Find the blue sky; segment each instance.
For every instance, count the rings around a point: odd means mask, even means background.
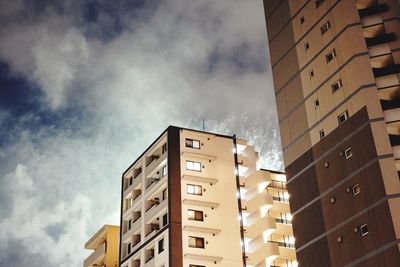
[[[263,157],[263,167],[278,170],[282,169],[280,145],[267,47],[262,0],[162,0],[78,0],[53,1],[47,0],[0,0],[0,245],[0,266],[55,266],[70,267],[81,266],[82,261],[88,254],[83,248],[85,241],[104,223],[118,223],[119,213],[120,177],[125,168],[170,124],[191,128],[201,129],[204,116],[207,130],[247,138],[257,147]]]

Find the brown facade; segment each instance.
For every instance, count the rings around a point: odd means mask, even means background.
[[[396,138],[400,133],[400,102],[398,96],[400,92],[400,3],[394,0],[378,1],[369,0],[347,1],[330,0],[316,1],[264,0],[264,4],[282,145],[288,182],[288,187],[298,261],[300,266],[400,266],[400,181],[397,173],[400,166],[399,143]]]
[[[169,234],[170,238],[169,247],[170,254],[169,255],[169,262],[170,266],[183,267],[182,233],[182,222],[181,199],[181,177],[180,154],[180,129],[171,125],[167,130],[168,156],[168,169],[169,177],[168,184],[169,192],[168,190],[169,208]]]

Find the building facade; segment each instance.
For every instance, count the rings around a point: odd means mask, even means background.
[[[298,262],[300,266],[400,266],[400,184],[399,180],[400,160],[400,3],[396,0],[264,0],[268,38],[283,152],[287,177],[287,185],[291,198],[291,209]]]
[[[99,231],[90,238],[85,245],[85,249],[94,250],[91,255],[84,260],[83,267],[115,267],[119,266],[119,240],[120,230],[119,226],[109,225],[104,225]]]
[[[243,140],[237,139],[233,136],[228,136],[169,126],[122,175],[120,266],[125,267],[153,266],[158,267],[198,267],[219,266],[223,267],[242,266],[296,266],[294,246],[286,185],[285,174],[257,169],[258,154]]]

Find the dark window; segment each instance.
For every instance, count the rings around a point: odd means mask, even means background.
[[[335,92],[343,86],[342,81],[341,79],[337,80],[336,82],[331,85],[332,89],[333,94]]]
[[[339,125],[345,122],[348,118],[348,112],[346,111],[344,112],[340,115],[338,117],[338,121]]]
[[[202,195],[202,186],[190,184],[187,184],[187,192],[188,194],[197,195]]]
[[[336,56],[336,52],[335,49],[331,50],[326,56],[326,62],[328,63],[333,60]]]
[[[132,219],[131,218],[128,222],[128,230],[132,229],[131,228],[132,223]]]
[[[363,224],[365,225],[360,226],[360,235],[363,236],[367,235],[368,233],[368,228],[367,224]]]
[[[300,23],[303,24],[304,24],[305,20],[304,16],[301,16],[300,19]]]
[[[188,209],[187,216],[188,219],[191,220],[202,221],[204,220],[203,211],[195,210]]]
[[[168,221],[168,217],[167,213],[163,215],[163,226],[167,225]]]
[[[325,0],[315,0],[315,4],[316,8],[319,8],[322,3],[324,3]]]
[[[186,147],[197,149],[200,149],[200,142],[199,140],[191,139],[186,138],[185,143],[186,143]]]
[[[164,239],[162,239],[158,241],[158,252],[159,254],[164,251]]]
[[[166,198],[167,200],[167,189],[164,189],[162,192],[162,200],[163,202]]]
[[[130,254],[131,250],[131,244],[130,242],[127,246],[127,254]]]
[[[309,72],[309,77],[312,78],[314,77],[314,72],[315,71],[311,70]]]
[[[198,237],[189,236],[189,247],[196,248],[205,248],[204,243],[204,238]]]
[[[306,52],[309,48],[310,47],[308,42],[307,41],[304,45],[305,50]]]
[[[165,154],[163,153],[167,152],[167,143],[165,143],[162,147],[162,154]]]
[[[321,35],[325,34],[331,27],[330,23],[328,20],[324,25],[320,27],[321,33]]]
[[[315,99],[314,102],[314,107],[317,108],[319,107],[320,103],[319,104],[319,99]]]
[[[322,139],[326,136],[325,135],[324,129],[322,129],[319,131],[320,135],[320,139]]]

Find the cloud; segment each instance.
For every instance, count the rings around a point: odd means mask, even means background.
[[[106,1],[21,1],[12,6],[0,0],[0,60],[8,65],[15,76],[22,77],[31,84],[30,90],[39,94],[38,107],[17,116],[8,110],[0,108],[0,127],[7,123],[7,131],[0,131],[1,138],[7,136],[7,143],[0,146],[0,202],[0,266],[26,266],[25,256],[35,262],[43,261],[40,266],[81,266],[83,258],[89,253],[83,250],[84,242],[104,223],[119,223],[120,177],[125,168],[169,125],[201,129],[203,116],[206,122],[206,130],[230,134],[249,139],[264,156],[263,167],[281,170],[282,165],[271,74],[267,65],[265,26],[261,1],[224,0]],[[25,254],[13,253],[11,259],[7,256],[15,248]],[[18,225],[21,231],[13,231],[11,225]]]

